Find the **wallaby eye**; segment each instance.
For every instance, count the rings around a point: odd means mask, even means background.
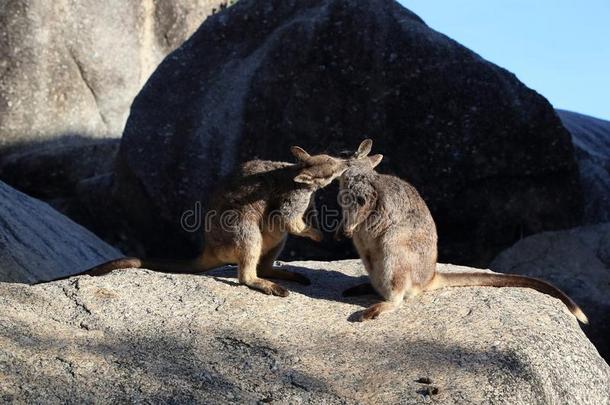
[[[365,204],[365,198],[361,196],[357,196],[356,199],[357,204],[360,206],[366,205]]]

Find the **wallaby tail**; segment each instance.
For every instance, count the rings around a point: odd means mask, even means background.
[[[520,287],[533,289],[561,300],[578,320],[584,324],[588,324],[588,319],[579,306],[567,295],[559,289],[551,284],[542,280],[535,278],[510,274],[501,274],[477,272],[466,272],[464,273],[436,273],[432,280],[424,290],[429,291],[447,287],[485,286],[498,287]]]
[[[50,280],[36,282],[32,285],[46,283],[48,282],[64,280],[75,276],[86,275],[95,276],[99,276],[107,274],[117,269],[134,268],[138,268],[143,267],[140,259],[132,257],[116,259],[101,264],[76,274],[72,274]]]
[[[54,281],[64,280],[76,276],[84,275],[97,276],[105,275],[115,270],[133,268],[145,268],[160,272],[180,274],[187,273],[189,274],[201,272],[206,270],[198,260],[155,260],[141,259],[133,257],[128,257],[109,261],[93,267],[82,272],[65,276],[51,280],[37,282],[32,284],[39,284]]]

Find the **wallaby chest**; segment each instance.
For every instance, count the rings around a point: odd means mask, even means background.
[[[369,235],[371,234],[364,230],[359,230],[353,234],[353,242],[362,260],[367,272],[371,277],[378,272],[383,263],[383,252],[377,240]]]

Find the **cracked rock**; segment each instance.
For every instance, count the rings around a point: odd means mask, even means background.
[[[379,403],[419,404],[423,401],[446,404],[610,404],[610,369],[559,300],[522,288],[455,288],[426,293],[408,301],[397,311],[366,323],[349,322],[350,315],[375,302],[372,296],[344,298],[341,291],[362,282],[363,267],[359,260],[333,262],[292,262],[285,265],[311,279],[309,287],[281,281],[291,292],[286,298],[268,296],[235,283],[236,268],[220,268],[201,275],[168,275],[140,269],[121,269],[101,278],[85,276],[34,286],[0,283],[0,401],[32,403],[281,403],[334,404]],[[465,271],[464,267],[439,264],[439,271]],[[215,311],[218,302],[224,302],[223,311]],[[465,317],[463,307],[472,311]]]

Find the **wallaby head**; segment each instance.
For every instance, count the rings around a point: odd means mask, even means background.
[[[361,174],[357,174],[354,176],[342,177],[338,201],[342,209],[342,219],[341,228],[337,231],[342,233],[347,237],[351,238],[356,228],[367,220],[375,209],[377,204],[377,192],[371,183],[366,180],[365,175]]]
[[[295,182],[305,184],[316,189],[325,187],[338,177],[342,175],[344,171],[348,168],[347,160],[330,156],[325,154],[311,155],[302,148],[297,146],[292,146],[291,151],[298,161],[300,168],[299,172],[294,179]]]
[[[366,139],[360,144],[358,149],[351,157],[346,159],[334,157],[326,154],[311,155],[302,148],[298,146],[292,146],[291,151],[297,160],[300,166],[300,170],[298,174],[294,179],[295,182],[309,185],[315,188],[321,188],[326,186],[345,172],[349,167],[362,167],[362,169],[372,169],[380,163],[383,157],[382,155],[378,155],[368,156],[372,146],[372,140]]]
[[[360,145],[357,151],[347,160],[348,164],[348,169],[343,172],[340,181],[340,189],[338,201],[342,209],[342,221],[341,226],[336,232],[341,232],[348,237],[352,237],[354,230],[361,224],[369,218],[372,212],[376,209],[377,201],[377,192],[369,178],[374,173],[374,169],[381,161],[384,156],[379,154],[368,156],[372,147],[372,140],[366,139]]]

